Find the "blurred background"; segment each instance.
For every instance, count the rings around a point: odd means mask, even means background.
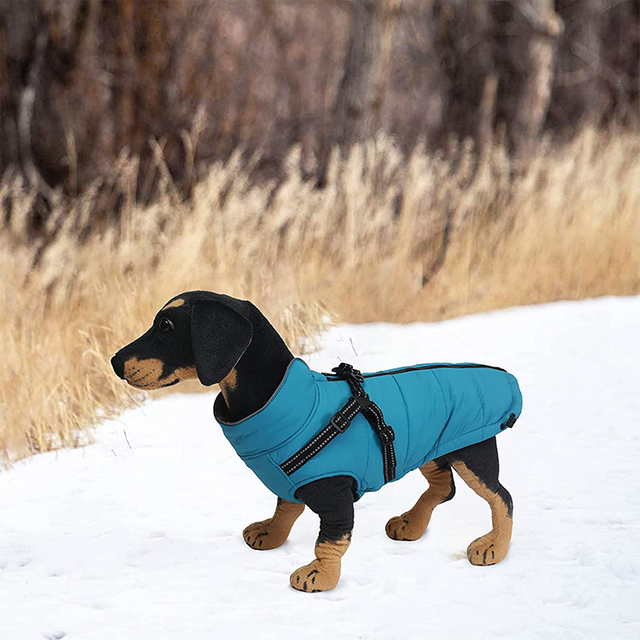
[[[239,147],[247,157],[257,153],[256,177],[281,175],[282,163],[292,145],[300,144],[300,167],[304,178],[323,186],[330,149],[336,144],[343,149],[385,132],[405,155],[423,141],[431,151],[444,147],[451,134],[483,144],[497,132],[511,153],[527,153],[545,131],[569,138],[586,122],[600,128],[613,122],[638,127],[639,2],[632,0],[311,0],[2,0],[0,4],[0,171],[17,170],[46,195],[58,187],[71,196],[112,175],[122,157],[136,157],[140,163],[135,195],[146,202],[155,195],[159,176],[156,154],[160,150],[173,182],[185,196],[190,194],[198,167],[229,158]]]
[[[87,429],[103,416],[137,401],[110,372],[107,357],[150,325],[156,309],[181,290],[204,288],[252,299],[270,317],[294,350],[311,349],[313,337],[331,320],[401,322],[435,320],[508,306],[640,291],[640,159],[639,116],[640,0],[0,0],[0,303],[0,349],[7,361],[0,374],[0,448],[6,460],[86,440]]]

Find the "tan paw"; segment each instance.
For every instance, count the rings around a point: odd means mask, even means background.
[[[427,528],[421,525],[417,525],[408,512],[403,515],[391,518],[386,524],[385,531],[388,537],[394,540],[403,541],[414,541],[420,539]]]
[[[287,535],[277,535],[270,526],[272,520],[270,519],[264,521],[253,523],[245,528],[243,532],[243,537],[247,545],[256,550],[269,550],[274,549],[282,545],[286,540]]]
[[[328,563],[317,559],[309,564],[298,569],[291,574],[290,581],[291,586],[297,590],[312,593],[332,590],[337,586],[340,576],[340,564],[335,562]]]
[[[467,556],[471,564],[479,566],[487,566],[496,564],[502,560],[507,555],[508,545],[500,545],[492,534],[487,534],[472,542],[467,549]]]

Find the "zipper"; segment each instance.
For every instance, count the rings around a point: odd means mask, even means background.
[[[414,371],[445,368],[460,369],[483,368],[506,372],[506,370],[502,368],[494,366],[478,364],[438,364],[418,366],[409,367],[380,372],[366,374],[362,374],[365,379],[368,378],[379,377],[387,375],[394,375]],[[335,381],[344,380],[344,378],[330,374],[324,374],[328,381]]]

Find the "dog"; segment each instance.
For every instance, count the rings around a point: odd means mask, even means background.
[[[510,493],[498,482],[499,466],[495,435],[515,423],[523,403],[516,380],[502,369],[470,363],[421,365],[364,375],[344,363],[331,374],[312,372],[303,361],[295,358],[273,326],[251,302],[207,291],[189,291],[174,297],[157,313],[151,329],[112,356],[111,364],[116,374],[133,387],[150,390],[171,386],[189,378],[198,378],[202,384],[221,387],[214,406],[215,416],[236,451],[278,497],[273,518],[251,524],[242,533],[247,546],[259,551],[281,547],[306,505],[320,517],[320,529],[315,548],[315,560],[291,573],[290,586],[302,592],[319,592],[335,589],[341,575],[341,559],[351,543],[355,503],[365,491],[372,491],[418,467],[429,486],[410,510],[387,521],[385,532],[392,540],[413,541],[424,535],[435,507],[455,497],[453,470],[490,506],[493,529],[472,542],[467,549],[468,561],[479,566],[496,564],[506,557],[512,534],[513,502]],[[439,424],[434,436],[427,425]]]

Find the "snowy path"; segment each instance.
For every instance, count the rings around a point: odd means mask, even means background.
[[[233,638],[436,638],[640,638],[640,297],[520,308],[428,325],[341,325],[325,335],[322,351],[307,359],[313,369],[326,370],[341,358],[366,371],[424,361],[474,361],[503,366],[518,376],[524,395],[524,411],[515,428],[499,436],[501,480],[514,496],[514,535],[510,553],[502,564],[487,568],[470,566],[465,555],[467,543],[490,528],[489,508],[459,480],[455,500],[437,509],[425,538],[415,543],[394,543],[383,534],[387,519],[410,507],[426,486],[417,472],[358,502],[353,542],[344,560],[342,582],[334,592],[309,595],[288,588],[289,572],[311,560],[318,520],[306,511],[281,549],[260,553],[246,548],[240,534],[246,524],[271,515],[274,499],[231,450],[211,416],[212,395],[175,395],[150,403],[102,426],[94,446],[35,457],[0,473],[0,640],[101,640]]]

